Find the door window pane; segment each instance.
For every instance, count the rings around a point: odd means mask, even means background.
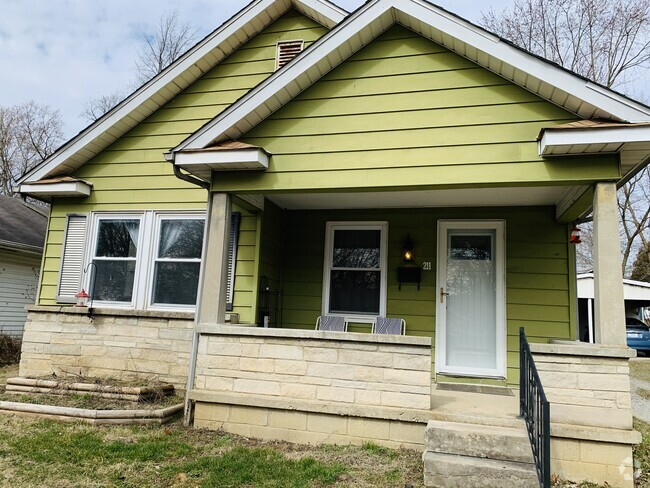
[[[449,254],[451,259],[458,260],[490,260],[492,255],[492,241],[491,236],[485,235],[450,235],[450,245]]]

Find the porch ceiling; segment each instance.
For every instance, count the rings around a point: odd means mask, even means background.
[[[304,209],[349,209],[382,208],[435,207],[469,207],[492,206],[530,206],[553,205],[558,204],[572,187],[558,187],[486,188],[434,190],[378,192],[289,194],[275,194],[266,197],[280,207],[291,210]]]

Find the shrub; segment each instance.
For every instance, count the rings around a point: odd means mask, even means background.
[[[19,338],[2,334],[0,334],[0,367],[8,365],[16,364],[19,362],[21,353],[21,346],[22,342]]]

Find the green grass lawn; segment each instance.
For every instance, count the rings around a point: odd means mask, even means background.
[[[389,486],[423,486],[421,452],[407,450],[392,450],[369,444],[360,447],[348,446],[306,446],[277,442],[264,442],[217,432],[185,428],[178,422],[168,426],[96,427],[78,423],[63,423],[2,415],[0,421],[0,487],[58,487],[81,486],[152,487],[241,487],[299,487],[356,486],[362,487]]]

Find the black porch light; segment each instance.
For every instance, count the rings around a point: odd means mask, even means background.
[[[414,243],[409,234],[408,233],[406,238],[403,244],[403,254],[402,252],[404,262],[414,262]]]

